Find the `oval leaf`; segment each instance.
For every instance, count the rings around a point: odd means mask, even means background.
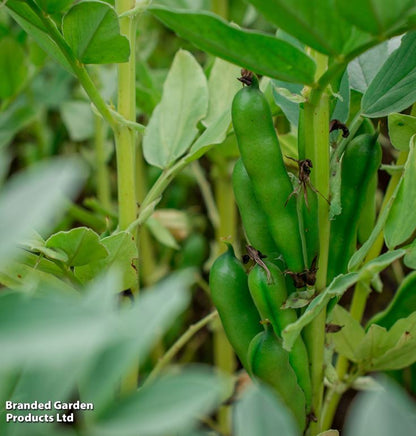
[[[287,408],[269,389],[264,386],[253,386],[246,392],[241,400],[237,404],[235,408],[235,432],[236,436],[252,436],[256,435],[269,436],[275,436],[279,434],[287,436],[298,436],[298,432],[297,427],[291,414]]]
[[[73,3],[74,0],[37,0],[37,2],[41,8],[45,11],[50,14],[53,14],[59,12],[63,10],[72,3]]]
[[[316,66],[313,60],[303,52],[287,42],[265,34],[240,29],[227,23],[223,20],[210,13],[199,13],[169,10],[158,7],[151,7],[151,12],[166,25],[171,28],[180,36],[189,40],[199,48],[231,62],[260,74],[294,83],[313,84]]]
[[[368,36],[359,32],[343,19],[334,6],[333,0],[266,0],[249,0],[267,19],[283,30],[292,35],[302,42],[318,51],[326,54],[335,56],[341,53],[345,53],[368,41]]]
[[[363,114],[369,117],[380,117],[385,116],[392,112],[399,112],[411,105],[416,101],[416,88],[414,85],[416,78],[416,31],[412,31],[403,37],[401,45],[397,50],[393,52],[373,79],[362,99],[362,110]]]
[[[149,164],[163,168],[167,167],[183,154],[190,147],[198,132],[197,123],[205,116],[208,106],[208,91],[206,78],[201,67],[189,52],[180,50],[176,55],[164,85],[162,100],[154,111],[144,136],[143,143],[144,156]]]
[[[416,136],[412,137],[410,149],[404,172],[397,196],[393,204],[386,222],[384,234],[386,243],[389,248],[395,247],[403,243],[411,237],[416,228],[416,210],[415,206],[416,202],[416,154],[415,147]]]
[[[393,146],[397,149],[403,151],[409,150],[409,145],[411,137],[415,134],[416,130],[416,117],[408,115],[396,113],[388,115],[388,126],[389,136]]]
[[[128,40],[120,34],[118,18],[114,9],[106,3],[94,1],[84,1],[72,7],[65,16],[63,20],[63,33],[65,38],[79,60],[84,63],[89,64],[120,63],[129,61],[130,49]]]
[[[408,14],[412,9],[415,4],[413,0],[352,0],[348,1],[342,0],[336,0],[337,6],[343,17],[362,30],[369,33],[382,36],[392,27],[394,27],[406,20]]]
[[[61,231],[51,236],[46,242],[46,247],[56,249],[65,253],[68,258],[65,262],[68,266],[78,266],[87,264],[107,257],[109,253],[103,244],[101,244],[99,237],[93,230],[85,227],[73,228],[69,231]]]

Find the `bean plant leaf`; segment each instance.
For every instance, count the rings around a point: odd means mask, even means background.
[[[290,92],[290,94],[301,97],[302,85],[296,84],[291,84],[287,82],[276,80],[272,80],[272,91],[274,100],[277,106],[279,106],[287,118],[294,126],[298,126],[299,112],[299,103],[294,101],[287,96],[282,90],[286,90]]]
[[[26,58],[23,48],[16,40],[11,37],[5,37],[0,39],[0,98],[3,99],[13,96],[22,87],[27,75],[27,69],[25,60]]]
[[[79,60],[84,63],[89,64],[121,63],[128,61],[130,53],[129,43],[126,37],[120,34],[119,24],[117,15],[114,9],[107,3],[95,1],[83,1],[73,6],[64,17],[63,22],[63,33],[65,38]]]
[[[416,240],[408,247],[407,252],[404,258],[404,263],[407,267],[412,269],[416,269]]]
[[[189,40],[199,48],[223,59],[260,74],[294,83],[313,84],[316,66],[313,60],[299,49],[288,43],[269,35],[251,31],[242,30],[227,23],[223,20],[210,13],[199,13],[176,10],[169,10],[158,7],[150,7],[150,11],[167,26],[172,28],[180,36]]]
[[[207,127],[213,123],[227,111],[230,117],[230,123],[231,121],[231,104],[235,94],[240,89],[242,85],[237,79],[241,75],[240,70],[237,66],[216,57],[208,79],[209,102],[207,115],[202,122]]]
[[[390,436],[395,434],[400,435],[409,435],[413,433],[416,423],[416,406],[413,400],[397,385],[387,379],[382,379],[382,389],[375,391],[369,391],[362,394],[357,399],[352,405],[350,414],[345,427],[345,436]]]
[[[411,105],[416,101],[416,90],[413,83],[416,79],[416,30],[408,33],[403,37],[400,47],[391,54],[382,67],[373,79],[362,99],[362,110],[363,114],[369,117],[380,117],[385,116],[393,112],[399,112]]]
[[[416,132],[416,117],[408,115],[396,113],[388,114],[388,127],[389,135],[392,145],[397,149],[403,151],[408,151],[411,138]]]
[[[87,290],[82,298],[75,294],[68,294],[58,293],[54,290],[42,289],[42,294],[31,297],[20,293],[10,292],[2,292],[0,299],[0,325],[0,345],[3,352],[0,357],[1,368],[18,368],[26,364],[33,368],[53,368],[69,362],[75,363],[80,361],[96,352],[114,335],[116,307],[103,309],[94,299],[90,299],[91,292]],[[95,294],[103,299],[106,294],[111,292],[115,282],[111,277],[108,281],[100,282],[99,292]]]
[[[301,316],[296,321],[285,328],[282,333],[283,347],[289,351],[300,334],[302,329],[318,316],[327,305],[332,298],[340,298],[348,289],[359,281],[369,282],[375,276],[396,260],[405,255],[406,251],[402,249],[384,253],[366,264],[357,272],[352,272],[335,277],[328,287],[312,301]]]
[[[126,436],[135,436],[139,434],[156,436],[171,433],[183,432],[195,426],[199,417],[210,413],[221,402],[224,390],[224,381],[219,375],[202,368],[185,369],[178,374],[168,374],[161,377],[151,384],[144,387],[118,403],[102,415],[92,431],[92,435],[113,436],[121,433]]]
[[[50,259],[59,261],[64,262],[68,261],[68,256],[64,252],[60,252],[52,248],[46,247],[46,241],[34,230],[31,235],[19,244],[25,249],[32,252],[39,253]]]
[[[279,28],[292,35],[305,44],[325,54],[333,56],[353,50],[359,45],[365,43],[369,39],[367,35],[355,29],[347,22],[342,17],[342,16],[335,7],[333,0],[319,0],[312,2],[308,0],[249,0],[265,17]]]
[[[61,159],[40,164],[14,177],[0,193],[0,260],[3,261],[11,258],[19,242],[30,235],[33,228],[46,230],[52,223],[54,218],[62,215],[65,211],[65,196],[75,194],[81,186],[85,177],[85,169],[78,160],[70,159]]]
[[[43,23],[26,2],[15,0],[8,0],[6,4],[8,11],[14,20],[22,27],[24,31],[28,33],[45,52],[54,59],[58,61],[66,70],[71,71],[73,70],[63,54],[56,44],[50,37]]]
[[[60,110],[63,122],[68,131],[71,141],[83,141],[92,138],[94,134],[94,119],[90,104],[83,101],[66,101],[61,106]]]
[[[347,2],[344,0],[336,0],[336,4],[343,17],[351,23],[364,31],[379,36],[383,36],[393,27],[406,22],[407,15],[412,9],[415,4],[413,0],[352,0]]]
[[[197,139],[193,144],[187,156],[186,157],[186,161],[189,163],[199,158],[207,152],[212,146],[223,143],[226,138],[227,131],[230,125],[230,110],[228,109],[212,123],[207,128]]]
[[[298,431],[297,426],[291,414],[287,408],[276,396],[269,388],[263,385],[256,385],[249,388],[244,394],[241,400],[237,402],[234,412],[235,420],[235,436],[246,436],[261,435],[268,436],[275,435],[277,428],[280,434],[287,436],[298,436]]]
[[[76,266],[74,270],[74,274],[82,283],[86,283],[96,277],[101,273],[111,268],[118,270],[122,277],[120,288],[113,290],[116,292],[131,288],[136,282],[137,278],[137,274],[134,263],[137,258],[137,248],[133,237],[130,233],[122,231],[102,239],[101,243],[107,250],[109,255],[103,259],[94,261],[81,266]]]
[[[337,352],[352,361],[356,361],[355,356],[355,351],[358,344],[363,340],[365,333],[359,322],[352,318],[351,314],[341,306],[337,305],[333,308],[331,323],[341,326],[341,330],[330,335],[330,339],[334,345]]]
[[[171,275],[151,288],[145,290],[131,308],[127,308],[122,312],[120,328],[117,332],[117,342],[109,344],[101,353],[97,354],[82,376],[79,387],[83,399],[94,403],[94,409],[100,413],[102,409],[106,407],[114,395],[114,391],[118,388],[120,379],[126,374],[137,361],[138,357],[144,360],[152,346],[171,325],[183,311],[189,302],[189,295],[188,290],[194,281],[192,272],[188,270]]]
[[[49,14],[53,14],[59,12],[63,10],[71,4],[75,0],[37,0],[37,2],[41,8]]]
[[[197,124],[206,114],[208,107],[208,88],[206,78],[201,67],[189,52],[180,50],[176,55],[164,85],[162,100],[155,109],[150,120],[143,139],[143,149],[145,158],[149,164],[162,168],[166,168],[187,151],[198,133]]]
[[[400,185],[397,196],[393,204],[386,222],[385,229],[385,240],[388,247],[391,248],[398,246],[410,238],[416,229],[416,210],[414,206],[416,203],[416,136],[413,137],[410,143],[410,148],[408,158],[406,162],[401,184]]]
[[[375,76],[389,56],[388,46],[388,42],[383,42],[352,61],[348,66],[348,70],[351,88],[364,94],[366,91],[369,85]]]
[[[106,258],[109,253],[105,246],[100,241],[99,235],[89,228],[84,227],[81,227],[59,232],[51,236],[46,242],[46,248],[53,248],[66,254],[67,258],[65,262],[68,266],[80,266]]]
[[[167,247],[177,250],[180,248],[178,244],[173,236],[165,226],[159,221],[155,217],[150,217],[146,222],[147,227],[151,233],[159,242]]]

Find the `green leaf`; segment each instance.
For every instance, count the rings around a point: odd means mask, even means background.
[[[324,432],[318,434],[317,436],[339,436],[339,434],[338,430],[328,430]]]
[[[225,141],[227,132],[229,128],[231,116],[229,110],[227,110],[213,122],[208,127],[202,134],[193,144],[188,155],[187,154],[186,160],[188,163],[193,161],[199,158],[207,152],[213,145],[221,144]]]
[[[75,289],[68,284],[61,271],[56,271],[51,268],[45,268],[47,262],[44,258],[41,262],[37,255],[37,262],[32,265],[25,264],[20,260],[10,260],[0,265],[0,283],[5,286],[11,289],[27,292],[32,292],[35,290],[45,288],[66,293],[76,293]]]
[[[351,88],[364,94],[375,76],[389,56],[388,47],[388,43],[385,42],[378,45],[352,61],[348,66],[348,70]]]
[[[45,11],[50,14],[53,14],[59,12],[63,10],[72,3],[73,3],[74,0],[37,0],[37,2],[41,8]]]
[[[406,22],[407,15],[415,5],[414,0],[353,0],[349,1],[341,0],[336,0],[337,7],[344,18],[357,27],[366,32],[379,36],[384,36],[390,29]]]
[[[135,267],[133,263],[137,257],[137,248],[133,236],[127,232],[119,232],[102,239],[101,243],[107,250],[109,254],[106,258],[99,260],[80,266],[75,267],[74,272],[75,276],[83,283],[87,282],[98,276],[99,274],[112,268],[116,270],[121,274],[122,278],[119,288],[113,290],[115,293],[132,287],[136,283],[137,275]]]
[[[416,203],[416,155],[415,146],[416,136],[413,137],[410,143],[410,148],[408,158],[406,162],[404,171],[396,199],[395,199],[387,219],[384,231],[385,239],[386,243],[389,248],[395,247],[401,244],[410,238],[416,229],[416,209],[414,206]]]
[[[184,154],[191,145],[198,132],[197,123],[206,115],[208,106],[208,90],[206,78],[201,67],[189,52],[180,50],[176,55],[164,85],[162,100],[154,111],[144,135],[143,144],[144,156],[149,164],[162,168],[166,168]]]
[[[153,287],[142,292],[139,299],[134,302],[133,307],[124,309],[121,315],[121,329],[117,330],[117,342],[110,344],[101,353],[96,354],[89,368],[82,376],[80,384],[80,391],[84,401],[92,401],[96,411],[105,408],[113,397],[121,379],[137,361],[139,355],[143,361],[152,346],[175,321],[189,303],[189,295],[187,291],[194,281],[193,275],[189,270],[182,273],[173,274]]]
[[[177,250],[180,248],[178,244],[173,236],[165,226],[159,221],[155,218],[151,216],[146,222],[147,227],[151,233],[159,242],[167,247]]]
[[[268,35],[239,29],[235,26],[231,26],[223,20],[210,13],[199,13],[169,10],[163,8],[151,7],[149,10],[166,25],[170,27],[182,37],[189,40],[199,48],[219,57],[260,74],[294,83],[313,84],[316,65],[313,60],[299,49],[284,41]]]
[[[11,37],[5,37],[0,39],[0,98],[2,99],[10,97],[16,94],[22,86],[26,79],[27,74],[26,57],[25,53],[21,45]]]
[[[58,293],[54,290],[43,289],[41,294],[33,296],[26,295],[21,293],[3,292],[0,297],[0,346],[2,350],[0,361],[2,368],[17,368],[23,365],[27,365],[31,368],[53,368],[70,362],[74,363],[79,362],[95,353],[107,342],[115,336],[116,304],[115,297],[112,306],[102,304],[107,295],[112,295],[113,290],[116,286],[114,276],[110,277],[97,283],[80,298],[79,294],[66,294]]]
[[[362,281],[366,282],[370,280],[393,262],[406,254],[406,250],[396,250],[391,252],[387,252],[367,263],[357,272],[352,272],[335,277],[328,287],[311,302],[303,314],[296,321],[285,328],[282,333],[283,347],[289,351],[300,334],[302,329],[320,314],[320,313],[327,305],[331,299],[335,297],[339,299],[351,286],[355,285],[358,281]]]
[[[125,399],[116,404],[103,415],[92,430],[92,435],[109,436],[123,434],[123,436],[136,436],[137,434],[157,436],[180,432],[195,426],[199,417],[209,414],[214,408],[220,404],[224,390],[224,379],[217,374],[202,368],[185,369],[179,373],[162,376],[153,383],[144,387]]]
[[[392,112],[399,112],[411,105],[416,101],[416,91],[414,84],[416,77],[416,31],[412,31],[405,35],[399,48],[393,52],[373,79],[362,99],[362,110],[363,114],[369,117],[380,117],[385,116]]]
[[[416,269],[416,239],[410,246],[407,250],[407,252],[404,258],[404,263],[407,267],[412,269]]]
[[[55,43],[50,37],[45,27],[39,18],[25,2],[17,0],[8,0],[6,6],[10,14],[17,23],[22,27],[25,32],[29,34],[46,53],[61,64],[65,68],[69,71],[73,70],[61,51]]]
[[[29,251],[39,253],[50,259],[57,260],[65,263],[68,261],[68,257],[66,254],[50,248],[47,248],[45,244],[46,244],[45,240],[34,230],[31,235],[27,238],[23,240],[20,244],[23,248]]]
[[[409,435],[413,434],[416,423],[416,409],[414,401],[400,388],[391,381],[383,379],[383,388],[375,392],[366,392],[360,395],[352,405],[348,420],[345,426],[345,436],[378,436]]]
[[[350,24],[344,20],[335,7],[333,0],[316,0],[312,2],[308,0],[249,0],[265,17],[279,28],[282,29],[305,44],[325,54],[335,56],[342,53],[346,53],[354,49],[368,40],[368,36],[352,28]]]
[[[89,64],[122,63],[128,61],[130,54],[130,49],[128,39],[120,34],[119,24],[117,15],[114,9],[106,3],[95,1],[83,1],[73,6],[64,17],[63,22],[63,33],[65,38],[79,60],[84,63]]]
[[[374,324],[369,328],[360,344],[357,345],[355,352],[355,357],[354,361],[358,362],[362,365],[366,367],[370,366],[373,359],[384,354],[389,348],[387,341],[388,333],[385,328]]]
[[[66,254],[68,259],[64,262],[69,266],[80,266],[106,258],[109,254],[106,248],[100,241],[99,235],[89,228],[84,227],[81,227],[59,232],[51,236],[46,242],[46,248],[53,248]]]
[[[14,177],[0,193],[0,261],[10,259],[16,249],[17,244],[29,236],[34,228],[40,228],[44,230],[52,224],[53,219],[63,215],[66,205],[65,200],[67,195],[72,196],[80,187],[85,177],[85,169],[78,160],[70,159],[60,159],[34,166],[25,172]]]
[[[416,132],[416,117],[408,115],[397,113],[393,113],[388,115],[388,127],[389,135],[392,145],[397,149],[403,151],[408,151],[411,138]]]
[[[92,138],[94,134],[94,123],[93,114],[89,103],[82,101],[66,101],[61,106],[61,113],[62,119],[68,131],[71,141],[83,141]]]
[[[296,321],[285,328],[282,333],[283,347],[289,351],[300,334],[302,329],[314,319],[315,319],[332,298],[342,296],[345,291],[356,283],[359,277],[358,273],[349,273],[347,274],[337,276],[325,290],[314,299],[311,302],[303,314]]]
[[[219,58],[216,58],[208,79],[209,102],[207,115],[202,122],[207,127],[218,120],[222,115],[225,112],[229,113],[231,122],[231,105],[235,94],[241,87],[241,83],[236,79],[241,76],[240,69],[236,66]]]
[[[337,324],[343,328],[340,331],[330,334],[330,339],[335,346],[335,350],[340,354],[352,361],[356,361],[355,355],[355,351],[359,343],[363,340],[365,333],[363,328],[358,321],[353,318],[349,312],[337,304],[333,310],[331,323]]]
[[[269,436],[273,436],[277,434],[288,436],[299,436],[297,426],[291,414],[285,405],[272,393],[270,389],[262,385],[256,385],[249,388],[244,394],[243,398],[237,402],[234,412],[235,420],[235,436],[252,436],[256,435]]]
[[[17,133],[31,123],[36,118],[36,113],[33,107],[28,105],[24,99],[19,99],[11,105],[7,110],[0,113],[0,148],[1,148],[9,144]]]

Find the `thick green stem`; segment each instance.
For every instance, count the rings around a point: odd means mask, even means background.
[[[313,102],[306,102],[304,106],[304,132],[305,156],[313,161],[314,168],[311,175],[311,181],[314,186],[325,198],[329,197],[330,156],[329,141],[329,100],[326,92],[321,94],[320,98]],[[305,328],[304,335],[310,360],[310,364],[312,387],[312,411],[317,418],[317,422],[311,422],[308,435],[315,436],[321,432],[321,412],[323,393],[325,330],[326,311],[324,309],[316,319]],[[318,196],[318,220],[320,252],[318,262],[318,270],[316,280],[316,289],[318,293],[324,291],[326,284],[330,226],[329,219],[329,206],[323,197]],[[318,53],[312,53],[317,63],[317,74],[321,75],[326,70],[327,62],[326,57]]]
[[[135,143],[136,135],[134,131],[125,125],[119,125],[115,131],[117,162],[118,195],[119,207],[119,228],[124,231],[135,220],[137,208],[136,206],[135,179]],[[136,18],[128,16],[120,19],[120,28],[121,34],[125,35],[128,39],[130,44],[130,54],[129,61],[118,65],[118,111],[123,117],[129,121],[135,121],[135,73],[136,69],[135,60]],[[134,8],[135,4],[135,0],[117,0],[115,4],[116,10],[119,15]]]
[[[369,294],[369,290],[365,283],[359,282],[355,287],[352,301],[350,311],[352,317],[359,322],[361,322]],[[340,401],[342,394],[331,389],[326,394],[325,405],[323,412],[323,430],[329,429],[331,425]],[[380,213],[387,207],[389,201],[396,189],[401,177],[400,171],[392,176],[385,194],[381,208]],[[377,257],[381,252],[384,242],[384,234],[382,230],[370,249],[365,259],[366,263]],[[339,356],[337,362],[336,368],[339,380],[342,381],[347,372],[348,366],[348,360],[343,356]],[[402,151],[399,156],[396,163],[398,166],[403,164],[407,161],[408,152]]]
[[[105,148],[105,134],[106,128],[101,117],[97,116],[94,116],[95,128],[94,143],[95,141],[96,167],[96,175],[97,197],[102,206],[106,209],[111,209],[111,202],[110,179],[109,171],[107,166]]]
[[[224,19],[228,19],[229,11],[229,7],[228,0],[212,0],[212,4],[211,9],[214,13],[224,18]]]

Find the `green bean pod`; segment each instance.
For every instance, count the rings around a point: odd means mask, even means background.
[[[269,284],[266,271],[257,264],[249,273],[248,280],[250,292],[254,302],[263,320],[269,320],[277,336],[281,337],[282,332],[285,327],[297,320],[296,310],[292,309],[281,309],[282,304],[286,301],[287,297],[285,278],[283,274],[277,266],[270,262],[264,261],[270,272],[271,280]],[[298,383],[305,395],[306,406],[309,411],[311,403],[312,390],[309,369],[309,360],[306,348],[301,336],[299,336],[289,354],[289,361],[296,375]]]
[[[269,230],[267,217],[260,206],[255,195],[253,185],[241,159],[238,159],[234,167],[232,178],[232,183],[236,201],[240,214],[247,238],[250,244],[261,252],[261,253],[273,258],[278,256],[278,251]]]
[[[346,272],[349,259],[356,249],[358,226],[360,216],[365,204],[367,191],[370,184],[381,163],[381,148],[375,135],[363,134],[353,139],[346,149],[343,156],[341,164],[341,198],[342,212],[331,223],[327,278],[329,283],[336,275]]]
[[[224,330],[229,341],[244,367],[248,370],[247,353],[249,345],[254,336],[263,330],[260,322],[260,318],[252,299],[248,287],[247,276],[243,266],[239,260],[235,257],[233,247],[228,244],[228,251],[218,257],[211,268],[209,280],[212,300],[219,314]]]
[[[249,176],[252,181],[256,197],[268,220],[270,232],[279,251],[283,256],[289,269],[295,272],[301,272],[304,268],[302,246],[297,215],[296,199],[292,198],[285,207],[286,201],[293,190],[292,184],[285,167],[279,143],[274,127],[270,108],[264,96],[259,89],[257,80],[254,75],[252,84],[243,88],[235,95],[232,105],[232,119],[235,133],[243,162]]]
[[[252,375],[258,378],[271,387],[292,413],[299,427],[300,431],[304,430],[306,423],[305,395],[297,383],[296,375],[289,362],[289,356],[287,351],[283,349],[281,342],[275,335],[271,326],[266,326],[266,330],[258,334],[252,341],[249,348],[248,355],[249,362]]]

